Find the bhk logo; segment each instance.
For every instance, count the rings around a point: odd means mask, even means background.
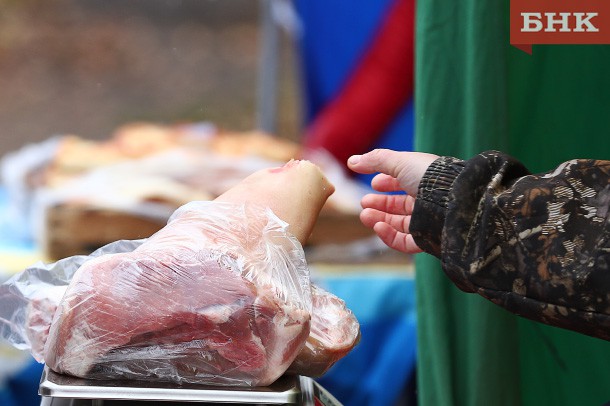
[[[510,44],[530,54],[532,54],[532,44],[610,44],[610,0],[510,0]]]

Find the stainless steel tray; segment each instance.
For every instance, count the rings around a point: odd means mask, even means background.
[[[168,383],[111,381],[90,380],[72,377],[56,373],[45,366],[39,388],[39,394],[44,397],[80,399],[95,399],[182,402],[223,403],[268,404],[308,404],[304,399],[311,396],[308,392],[312,384],[309,378],[294,376],[284,376],[268,387],[228,387],[193,385],[177,385]]]

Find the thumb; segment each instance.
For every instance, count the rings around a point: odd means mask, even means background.
[[[400,174],[400,170],[404,163],[403,152],[399,152],[387,149],[375,149],[362,155],[353,155],[348,160],[348,167],[355,172],[363,174],[367,174],[380,172],[396,178]]]
[[[376,149],[362,155],[355,155],[349,158],[348,163],[348,167],[355,172],[363,174],[367,174],[379,172],[390,176],[396,179],[403,190],[412,196],[416,195],[419,183],[429,165],[439,156],[416,152],[399,152],[387,149]]]

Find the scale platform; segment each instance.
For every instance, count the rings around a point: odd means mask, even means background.
[[[291,405],[314,406],[342,406],[339,402],[327,391],[311,378],[300,376],[283,376],[271,385],[266,387],[228,387],[146,382],[128,381],[111,381],[91,380],[62,375],[44,367],[38,392],[42,397],[41,406],[141,406],[214,405]]]

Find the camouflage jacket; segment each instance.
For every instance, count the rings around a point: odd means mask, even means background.
[[[532,175],[521,163],[502,153],[489,151],[466,161],[442,156],[430,166],[420,184],[410,228],[417,244],[427,252],[440,258],[444,271],[461,290],[479,294],[512,312],[530,319],[610,340],[610,161],[572,160],[547,173]]]

